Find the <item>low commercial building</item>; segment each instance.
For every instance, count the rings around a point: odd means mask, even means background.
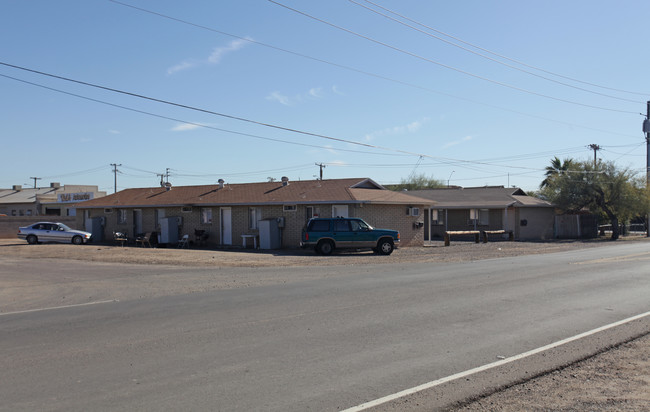
[[[10,189],[0,189],[0,215],[19,217],[40,216],[76,216],[76,204],[85,201],[105,196],[107,192],[99,191],[97,186],[81,185],[67,185],[63,186],[59,183],[50,183],[49,187],[41,188],[25,188],[20,185],[15,185]]]

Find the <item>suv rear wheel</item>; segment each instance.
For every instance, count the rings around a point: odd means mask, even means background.
[[[378,243],[377,248],[378,252],[383,255],[390,255],[393,251],[394,249],[394,245],[391,239],[380,239]]]
[[[328,240],[323,240],[318,243],[316,247],[316,251],[321,254],[324,255],[329,255],[333,252],[334,248],[334,243]]]

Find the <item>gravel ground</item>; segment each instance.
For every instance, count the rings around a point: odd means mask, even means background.
[[[5,312],[74,303],[111,297],[111,293],[131,299],[225,288],[244,287],[296,280],[278,278],[276,273],[271,277],[263,278],[239,272],[231,276],[223,268],[256,268],[265,267],[358,265],[383,263],[394,264],[409,262],[455,262],[557,252],[596,247],[607,247],[611,242],[607,240],[534,242],[496,242],[476,244],[472,242],[454,242],[447,248],[439,241],[425,247],[399,248],[390,256],[380,256],[367,252],[351,252],[337,253],[331,256],[317,256],[310,250],[272,251],[157,248],[125,247],[92,244],[80,246],[57,244],[28,245],[20,240],[0,239],[0,266],[16,265],[28,259],[62,259],[99,262],[106,264],[143,264],[148,266],[152,273],[138,278],[130,278],[126,286],[123,278],[105,279],[76,279],[69,277],[56,282],[47,274],[33,274],[31,278],[0,276],[0,312]],[[461,411],[650,411],[650,334],[583,361],[552,372],[450,410]],[[177,266],[190,267],[210,267],[218,269],[218,275],[179,280],[172,270],[167,277],[163,272]],[[617,241],[650,242],[648,238],[636,237]]]

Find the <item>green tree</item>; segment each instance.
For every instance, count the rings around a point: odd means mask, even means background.
[[[636,216],[645,214],[648,209],[648,194],[643,180],[636,178],[634,173],[627,169],[619,169],[613,162],[600,162],[595,165],[589,161],[582,162],[571,160],[562,173],[548,174],[541,191],[542,195],[562,210],[566,212],[577,212],[586,208],[594,213],[601,213],[612,225],[612,240],[619,239],[619,222],[624,222]],[[557,165],[553,160],[552,167]]]
[[[546,167],[545,178],[540,185],[540,188],[543,188],[549,185],[551,181],[554,177],[564,175],[572,166],[574,160],[570,159],[565,159],[562,162],[558,157],[554,157],[551,161],[551,165]]]
[[[427,176],[424,174],[420,174],[418,175],[413,175],[406,179],[402,178],[399,184],[393,185],[388,186],[388,188],[395,191],[431,189],[438,188],[447,187],[444,181],[436,179],[432,176]]]

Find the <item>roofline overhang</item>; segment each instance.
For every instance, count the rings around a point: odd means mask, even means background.
[[[135,204],[131,205],[107,205],[85,206],[81,204],[76,205],[78,209],[95,209],[118,208],[160,208],[183,207],[222,207],[245,206],[271,206],[294,205],[317,205],[340,204],[357,204],[370,205],[374,204],[383,205],[396,205],[400,206],[415,205],[434,207],[435,204],[424,202],[401,202],[379,201],[357,200],[337,200],[333,201],[329,200],[327,201],[300,201],[296,202],[292,201],[272,202],[218,203],[182,203],[172,204],[150,205]]]

